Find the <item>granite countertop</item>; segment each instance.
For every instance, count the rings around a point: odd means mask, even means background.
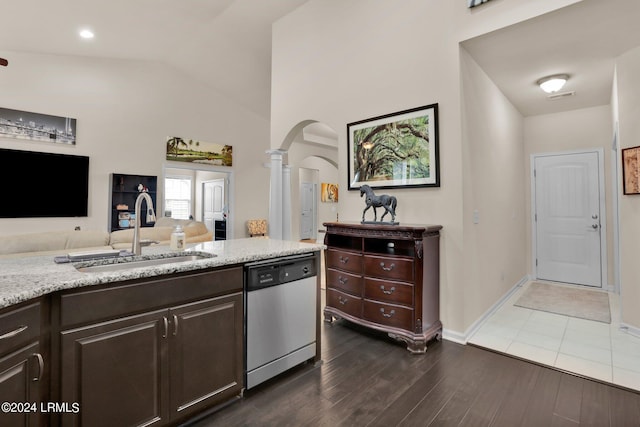
[[[42,256],[8,259],[0,259],[0,309],[9,306],[60,290],[77,288],[188,271],[193,271],[206,268],[241,264],[273,258],[319,251],[326,247],[322,244],[278,240],[266,238],[246,238],[190,244],[183,254],[198,254],[211,257],[185,262],[158,265],[105,272],[79,272],[74,265],[90,266],[101,261],[86,261],[79,263],[70,263],[56,264],[53,256]],[[142,249],[141,259],[165,258],[175,256],[176,252],[172,251],[166,246],[149,246]]]

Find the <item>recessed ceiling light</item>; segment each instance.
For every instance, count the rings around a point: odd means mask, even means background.
[[[80,29],[79,35],[84,39],[90,39],[94,38],[94,34],[91,30],[87,29],[82,29],[81,31]]]
[[[569,77],[567,74],[559,74],[545,77],[540,79],[536,82],[544,92],[549,93],[553,93],[559,91],[565,84]]]

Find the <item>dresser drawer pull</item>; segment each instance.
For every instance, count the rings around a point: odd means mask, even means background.
[[[338,298],[338,300],[341,305],[345,305],[348,301],[348,299],[344,298],[343,299],[340,295]]]
[[[338,277],[338,281],[339,281],[341,285],[345,285],[348,281],[348,278],[347,278],[340,276]]]
[[[389,290],[385,290],[385,286],[383,285],[381,285],[380,288],[384,294],[390,295],[391,294],[395,291],[395,287],[391,287]]]
[[[349,257],[346,257],[340,256],[339,259],[340,262],[344,264],[348,263],[349,259]]]
[[[32,381],[40,381],[42,377],[44,370],[44,363],[42,355],[39,353],[35,353],[31,355],[33,356],[31,357],[36,357],[38,364],[38,374],[36,377],[32,378]]]
[[[22,325],[20,326],[14,330],[6,333],[2,335],[0,335],[0,340],[5,339],[11,338],[16,336],[27,329],[28,329],[28,325]]]
[[[380,264],[381,268],[385,271],[390,271],[394,269],[395,268],[395,264],[393,263],[388,267],[386,267],[384,262],[381,262]]]
[[[391,310],[389,313],[385,313],[385,309],[384,308],[380,308],[380,310],[382,314],[382,316],[388,318],[392,317],[395,313],[395,310]]]

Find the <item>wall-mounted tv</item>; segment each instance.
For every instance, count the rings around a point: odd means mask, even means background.
[[[66,217],[87,217],[88,212],[89,157],[83,156],[5,149],[0,149],[0,218]]]

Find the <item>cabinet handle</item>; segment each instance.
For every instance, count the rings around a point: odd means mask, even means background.
[[[340,256],[339,259],[340,262],[344,264],[348,263],[349,259],[349,257],[346,257]]]
[[[167,317],[163,317],[163,321],[164,331],[162,337],[162,338],[166,338],[168,334],[168,321]]]
[[[343,285],[344,285],[348,282],[348,278],[345,278],[341,276],[339,276],[338,279],[339,283]]]
[[[14,330],[6,333],[2,335],[0,335],[0,340],[14,337],[29,328],[28,327],[27,325],[22,325],[20,326]]]
[[[392,317],[395,313],[395,310],[391,310],[389,313],[385,313],[385,309],[384,308],[380,308],[380,310],[382,314],[382,316],[388,318]]]
[[[395,287],[391,287],[390,290],[385,290],[385,286],[383,285],[381,285],[380,288],[384,294],[390,295],[391,294],[395,291]]]
[[[173,316],[173,320],[174,326],[173,336],[176,336],[178,331],[178,319],[177,315],[174,314]]]
[[[38,364],[38,374],[36,377],[32,378],[32,381],[40,381],[42,377],[44,369],[44,363],[42,355],[39,353],[35,353],[31,355],[33,356],[31,357],[36,357]]]
[[[341,305],[345,305],[348,301],[348,299],[344,298],[343,299],[340,295],[338,298],[338,300]]]
[[[390,264],[390,266],[389,267],[385,267],[385,263],[383,262],[380,263],[381,268],[385,271],[391,271],[395,266],[395,264],[394,263]]]

